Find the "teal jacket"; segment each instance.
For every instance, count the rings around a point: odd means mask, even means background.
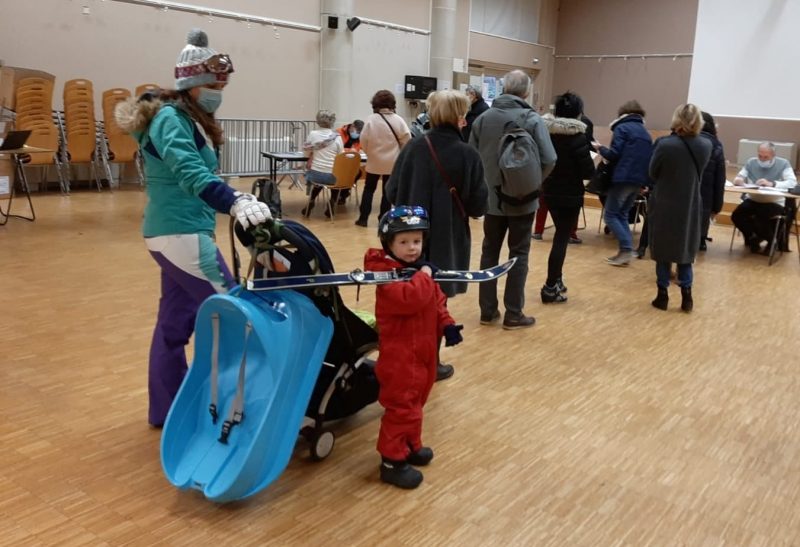
[[[199,196],[210,183],[221,182],[215,173],[218,167],[217,155],[206,142],[205,138],[189,115],[173,103],[144,103],[133,115],[135,120],[132,133],[139,143],[144,159],[148,201],[144,211],[143,236],[148,237],[176,234],[204,233],[213,236],[216,224],[215,210]]]

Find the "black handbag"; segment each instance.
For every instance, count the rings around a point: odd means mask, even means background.
[[[598,195],[603,195],[607,193],[611,186],[613,173],[613,167],[609,162],[602,161],[597,167],[595,173],[589,181],[585,188],[586,192]]]

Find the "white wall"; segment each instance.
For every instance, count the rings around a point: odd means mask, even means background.
[[[800,121],[800,102],[796,98],[800,83],[800,47],[798,43],[798,30],[800,26],[800,0],[700,0],[699,5],[689,92],[689,101],[718,116],[769,118]]]

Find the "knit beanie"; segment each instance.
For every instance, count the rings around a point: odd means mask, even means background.
[[[187,44],[179,54],[175,69],[175,89],[184,90],[199,86],[221,82],[227,82],[229,73],[214,73],[207,70],[203,63],[218,53],[208,46],[208,36],[202,29],[195,28],[188,33]]]

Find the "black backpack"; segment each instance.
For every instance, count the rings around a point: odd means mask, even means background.
[[[277,184],[274,180],[266,178],[259,178],[254,181],[252,188],[252,194],[260,201],[267,204],[272,214],[273,218],[281,218],[282,210],[280,192]]]

